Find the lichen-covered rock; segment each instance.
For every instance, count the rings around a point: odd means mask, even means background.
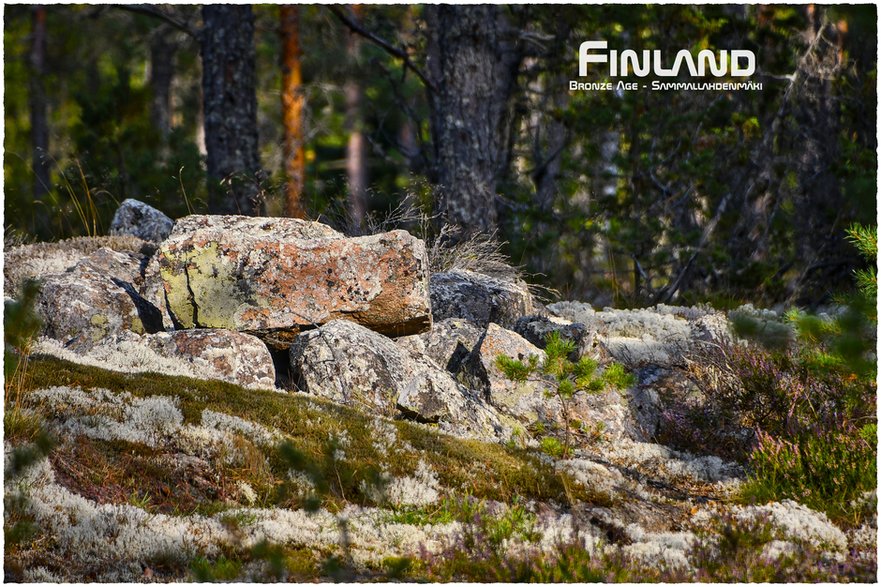
[[[491,322],[511,329],[520,317],[534,313],[533,300],[526,284],[522,282],[503,281],[496,278],[465,270],[456,270],[434,274],[430,278],[430,290],[432,311],[435,320],[454,318],[467,319],[483,329]]]
[[[551,333],[557,332],[562,339],[572,341],[576,347],[569,359],[575,361],[583,355],[590,351],[594,340],[594,334],[584,324],[574,323],[566,319],[553,316],[547,317],[538,315],[522,316],[515,324],[512,330],[539,348],[545,349],[547,338]]]
[[[572,321],[582,323],[590,330],[596,331],[596,337],[611,357],[631,367],[646,365],[673,366],[683,365],[683,355],[696,345],[705,342],[718,342],[727,336],[727,321],[723,314],[701,308],[687,308],[661,305],[651,308],[627,310],[607,308],[597,312],[587,303],[565,301],[549,305],[548,309],[556,315]]]
[[[497,439],[503,436],[503,427],[495,415],[477,396],[456,382],[451,375],[428,359],[413,356],[384,336],[352,322],[337,319],[317,329],[302,333],[290,348],[291,365],[301,390],[376,414],[401,417],[423,422],[440,424],[441,429],[458,435]]]
[[[162,322],[163,329],[167,331],[173,330],[176,326],[167,306],[165,289],[159,271],[159,262],[158,255],[153,254],[146,263],[143,272],[143,277],[140,287],[139,293],[143,299],[159,310]]]
[[[407,350],[412,354],[426,356],[451,373],[458,373],[464,360],[468,357],[481,337],[482,331],[469,321],[461,319],[450,318],[442,321],[436,321],[428,332],[420,334],[397,338],[395,342],[401,347]]]
[[[114,216],[110,228],[110,235],[131,235],[146,241],[159,242],[168,237],[174,225],[173,220],[157,209],[141,201],[129,198],[123,201]]]
[[[19,296],[23,282],[31,279],[40,279],[48,275],[66,272],[86,257],[103,248],[144,258],[152,254],[155,248],[143,240],[129,236],[111,236],[109,237],[78,237],[55,242],[30,244],[12,248],[4,253],[4,293],[14,298]]]
[[[86,270],[128,283],[136,289],[140,288],[143,283],[143,267],[147,261],[144,255],[130,251],[115,251],[107,247],[103,247],[81,259],[75,264],[71,271]]]
[[[50,339],[41,339],[35,347],[35,351],[75,362],[128,373],[151,372],[204,379],[215,379],[253,388],[273,388],[275,383],[275,369],[268,349],[258,338],[246,334],[222,329],[197,329],[141,335],[123,331],[103,339],[92,345],[67,347]]]
[[[527,363],[531,355],[541,360],[544,355],[543,351],[516,333],[509,331],[494,323],[490,323],[471,355],[463,366],[465,373],[473,388],[479,389],[493,406],[502,412],[528,425],[540,420],[546,422],[557,421],[560,416],[561,407],[558,399],[545,397],[543,386],[534,382],[517,382],[508,378],[497,366],[497,357],[504,355]],[[552,383],[548,379],[547,386]]]
[[[269,350],[264,343],[254,336],[234,331],[219,329],[194,329],[155,334],[144,337],[145,344],[162,356],[181,359],[193,365],[197,372],[210,374],[209,378],[219,379],[248,387],[273,387],[275,382],[275,370]]]
[[[125,331],[131,331],[138,334],[161,331],[161,318],[157,309],[141,298],[130,283],[97,271],[85,265],[65,273],[46,276],[42,281],[41,290],[34,307],[43,322],[42,334],[60,341],[74,348],[88,348],[106,337]]]
[[[424,243],[402,230],[362,237],[346,238],[325,225],[296,219],[231,216],[190,216],[178,221],[171,235],[162,244],[156,255],[170,313],[184,327],[226,328],[254,333],[275,346],[286,347],[302,327],[313,327],[341,317],[356,322],[376,331],[392,335],[414,334],[429,328],[431,319]]]

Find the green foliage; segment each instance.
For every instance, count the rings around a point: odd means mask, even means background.
[[[231,581],[237,578],[240,572],[242,565],[242,561],[229,559],[223,555],[221,555],[215,559],[211,560],[201,556],[193,559],[190,565],[190,570],[196,582],[210,582]]]
[[[856,247],[861,255],[872,264],[870,268],[855,270],[855,278],[858,289],[868,298],[873,300],[877,298],[877,278],[875,265],[877,261],[877,227],[870,227],[855,223],[846,230],[848,241]]]
[[[633,374],[628,374],[622,365],[615,363],[608,364],[601,373],[597,373],[598,363],[586,355],[573,362],[570,358],[576,349],[575,343],[562,337],[558,331],[548,333],[546,339],[544,358],[540,360],[536,355],[531,355],[526,363],[504,355],[496,356],[496,365],[505,376],[514,381],[525,382],[535,373],[554,381],[556,386],[545,390],[546,397],[557,397],[560,401],[563,409],[564,427],[564,440],[562,444],[555,437],[547,436],[541,440],[541,450],[547,454],[558,457],[567,457],[571,451],[569,432],[572,424],[569,413],[569,406],[576,393],[581,392],[596,394],[608,389],[622,389],[634,384],[635,380]],[[539,421],[540,428],[534,428],[539,434],[545,429]]]
[[[541,439],[540,446],[542,452],[556,458],[562,458],[568,454],[567,448],[556,438],[552,436],[546,436]]]

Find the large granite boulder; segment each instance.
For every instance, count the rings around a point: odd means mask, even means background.
[[[430,291],[432,311],[435,320],[454,318],[469,320],[481,328],[485,328],[491,321],[510,329],[519,318],[534,312],[534,304],[527,285],[521,281],[504,281],[500,279],[469,271],[456,269],[448,272],[432,274],[430,281]]]
[[[414,356],[386,337],[350,321],[334,320],[317,329],[302,333],[290,348],[291,367],[300,390],[375,414],[437,424],[444,430],[454,434],[495,440],[504,437],[505,430],[495,414],[478,396],[456,382],[452,376],[429,359]]]
[[[257,338],[243,333],[219,329],[197,329],[141,335],[124,331],[102,339],[93,345],[68,347],[51,339],[41,339],[35,347],[35,351],[75,362],[128,373],[151,372],[204,379],[214,379],[254,388],[273,388],[275,383],[275,369],[268,348]]]
[[[256,334],[274,346],[286,348],[303,326],[310,328],[342,317],[377,331],[391,335],[413,334],[426,330],[431,322],[428,288],[428,266],[423,242],[403,230],[347,239],[326,225],[297,219],[232,216],[196,216],[182,218],[156,254],[169,310],[175,320],[183,327],[227,328]]]
[[[111,223],[110,230],[110,235],[131,235],[146,241],[159,242],[168,237],[174,225],[173,220],[160,211],[145,203],[135,199],[125,199],[117,210]]]
[[[101,249],[81,260],[70,271],[44,276],[41,281],[41,288],[34,307],[42,322],[42,334],[73,347],[87,348],[107,337],[125,331],[130,331],[139,334],[156,332],[162,329],[161,315],[158,310],[141,297],[130,280],[135,281],[140,277],[139,268],[141,259],[132,254],[115,252],[108,249]]]
[[[482,330],[467,320],[451,318],[441,321],[434,322],[430,330],[425,333],[397,338],[395,342],[401,347],[416,355],[426,356],[449,372],[454,374],[458,373],[464,360],[469,356],[482,336]]]
[[[103,237],[77,237],[56,242],[36,243],[19,246],[4,252],[4,294],[15,299],[20,295],[22,285],[29,280],[40,280],[46,276],[63,273],[71,269],[85,258],[103,248],[137,257],[140,265],[155,251],[155,247],[140,239],[130,236],[105,236]]]

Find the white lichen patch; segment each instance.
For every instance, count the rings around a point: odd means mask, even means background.
[[[89,348],[74,352],[66,348],[62,342],[44,337],[39,338],[33,345],[33,352],[44,354],[75,363],[128,374],[141,373],[159,373],[172,376],[181,376],[199,379],[210,379],[236,382],[232,375],[223,373],[215,369],[207,359],[203,357],[198,360],[188,360],[182,356],[167,356],[150,347],[141,336],[128,332],[123,332]],[[245,383],[244,387],[256,389],[270,389],[275,391],[274,382],[269,378],[264,378],[258,381]],[[157,337],[168,336],[164,333],[149,336]]]
[[[396,506],[422,506],[434,503],[438,501],[441,489],[436,472],[425,461],[420,460],[417,468],[413,476],[408,476],[392,479],[385,489],[385,496],[390,503]]]
[[[183,418],[175,400],[162,396],[153,396],[145,398],[136,398],[125,392],[117,394],[105,389],[97,389],[87,392],[79,388],[63,387],[53,387],[33,392],[33,397],[47,407],[61,429],[72,435],[84,435],[90,438],[102,440],[120,440],[144,444],[154,448],[161,439],[171,436],[181,428]]]
[[[576,481],[584,487],[612,494],[626,484],[626,480],[620,472],[590,460],[578,458],[557,461],[556,467],[565,471],[574,477]]]
[[[278,431],[238,417],[206,409],[202,413],[202,426],[230,433],[240,434],[258,446],[269,447],[275,446],[283,439],[283,435]]]
[[[690,532],[647,532],[637,524],[631,524],[625,530],[633,542],[620,548],[625,555],[642,564],[653,567],[665,567],[671,569],[691,569],[691,564],[688,555],[696,540],[696,536]]]
[[[370,421],[371,439],[372,447],[380,457],[388,457],[390,453],[394,450],[398,440],[397,428],[390,422],[384,419],[376,417]]]
[[[742,468],[737,464],[724,461],[717,456],[696,456],[686,452],[681,452],[659,444],[631,441],[626,438],[603,446],[596,456],[622,466],[633,467],[669,482],[674,483],[681,481],[714,484],[717,491],[725,493],[735,490],[739,485],[744,475]]]
[[[848,546],[848,539],[844,532],[832,523],[824,513],[815,511],[792,500],[785,500],[758,506],[732,506],[726,509],[733,522],[747,528],[756,524],[767,524],[773,531],[775,540],[779,540],[807,544],[840,561],[844,559],[844,555]],[[711,530],[717,530],[719,520],[729,519],[727,515],[721,517],[717,507],[702,508],[691,516],[691,524],[696,527]]]

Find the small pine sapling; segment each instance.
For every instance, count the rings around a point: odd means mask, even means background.
[[[574,362],[569,358],[576,349],[574,341],[562,338],[559,332],[551,332],[546,336],[545,357],[541,359],[535,355],[530,356],[526,362],[517,360],[505,355],[499,355],[496,359],[496,365],[510,380],[518,382],[526,382],[535,374],[554,378],[555,386],[544,390],[546,398],[558,398],[561,404],[564,423],[564,441],[562,446],[547,439],[543,442],[544,450],[557,456],[567,457],[571,454],[570,429],[572,421],[570,414],[573,398],[579,392],[596,394],[608,389],[623,389],[633,385],[635,381],[633,375],[626,372],[622,365],[615,363],[610,364],[600,371],[597,361],[584,355]],[[543,383],[544,378],[536,380]]]

